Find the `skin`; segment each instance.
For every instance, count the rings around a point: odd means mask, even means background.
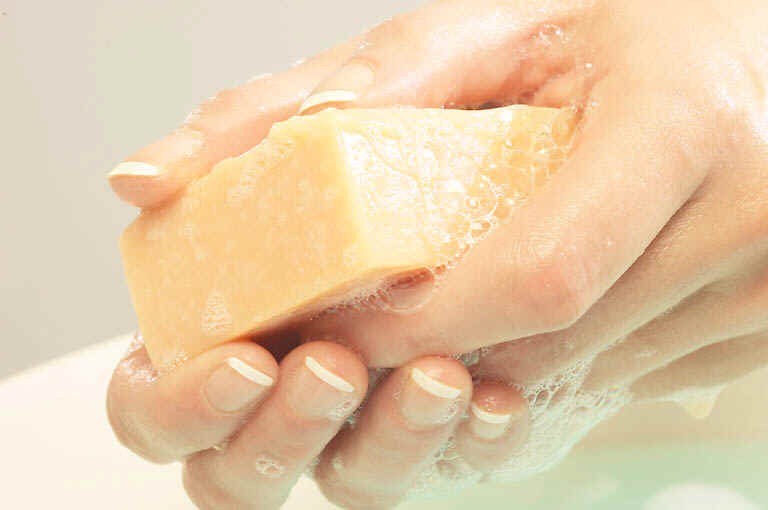
[[[118,366],[108,394],[109,415],[118,437],[130,448],[154,462],[184,461],[186,491],[201,508],[278,508],[301,471],[320,453],[317,478],[330,500],[351,508],[386,508],[401,500],[417,473],[416,469],[452,434],[466,462],[490,472],[526,440],[526,404],[509,384],[545,380],[578,362],[595,359],[583,389],[599,391],[618,386],[629,388],[636,402],[707,395],[768,363],[768,74],[767,4],[760,0],[608,1],[474,1],[442,0],[397,17],[285,73],[220,93],[177,131],[127,159],[162,166],[161,176],[113,176],[110,181],[118,197],[146,208],[166,201],[217,161],[256,145],[272,123],[294,114],[309,94],[331,90],[354,91],[358,99],[330,105],[338,108],[391,106],[454,107],[519,103],[580,108],[582,115],[574,149],[551,182],[447,273],[435,296],[417,312],[350,311],[321,318],[298,328],[303,344],[283,358],[278,369],[272,353],[255,343],[241,342],[217,347],[162,378],[134,376],[152,370],[143,348],[134,349]],[[355,406],[366,393],[365,367],[399,367],[374,389],[355,429],[344,428],[340,419],[308,419],[298,410],[287,411],[289,396],[311,393],[307,380],[294,375],[306,353],[330,365],[354,385]],[[237,412],[218,413],[199,396],[210,373],[229,356],[238,356],[278,379],[259,399]],[[402,395],[415,367],[460,391],[454,417],[438,423],[402,411]],[[480,425],[460,418],[471,400],[487,412],[511,412],[517,416],[499,438],[487,440]],[[253,463],[264,454],[280,459],[285,471],[276,479],[257,475]],[[443,356],[489,347],[471,375],[464,366]],[[231,437],[227,449],[212,448]]]

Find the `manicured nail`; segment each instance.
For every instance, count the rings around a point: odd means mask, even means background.
[[[147,163],[128,161],[120,164],[111,171],[108,175],[109,178],[117,176],[142,176],[155,177],[160,175],[163,171],[158,167]]]
[[[418,427],[429,427],[447,423],[457,415],[460,406],[458,398],[462,390],[446,384],[428,375],[420,369],[413,368],[409,377],[405,382],[399,397],[402,415],[409,424]]]
[[[475,436],[484,439],[496,439],[504,435],[509,428],[511,422],[515,421],[519,418],[519,414],[491,412],[484,409],[473,402],[470,407],[472,414],[470,421],[470,429]]]
[[[356,93],[350,91],[336,90],[328,90],[330,91],[319,92],[308,97],[302,104],[299,111],[299,114],[303,114],[309,110],[319,106],[328,105],[334,103],[338,103],[351,102],[355,100],[359,97]]]
[[[355,387],[349,382],[322,364],[315,358],[307,356],[304,361],[304,369],[299,371],[295,378],[289,386],[287,398],[291,406],[299,416],[309,419],[327,418],[333,420],[344,420],[359,404],[360,397],[355,392]]]
[[[226,359],[225,363],[211,374],[206,385],[206,395],[211,405],[220,411],[231,412],[242,409],[266,393],[266,390],[274,384],[274,379],[237,358],[231,357]]]
[[[321,365],[318,361],[308,355],[305,359],[305,365],[320,379],[338,390],[346,393],[350,393],[354,391],[354,386],[344,379],[335,374]]]
[[[471,405],[471,409],[474,415],[480,420],[487,423],[492,424],[506,424],[510,421],[512,414],[510,413],[502,414],[489,412],[482,409],[477,405],[473,402]]]
[[[435,274],[432,270],[421,270],[403,276],[397,279],[393,284],[381,291],[381,298],[389,309],[396,312],[405,313],[409,313],[418,310],[426,304],[435,293],[437,285]]]
[[[435,396],[446,399],[454,399],[458,397],[462,390],[443,383],[427,375],[421,370],[417,368],[413,368],[411,372],[412,379],[423,389]]]
[[[345,66],[321,85],[323,90],[315,93],[306,99],[300,108],[299,114],[319,111],[321,106],[325,106],[337,103],[344,103],[354,101],[361,97],[374,83],[374,73],[370,66],[363,64],[353,63]]]

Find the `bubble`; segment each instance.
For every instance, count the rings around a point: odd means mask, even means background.
[[[515,130],[515,120],[522,110],[509,109],[498,125],[507,131],[502,143],[495,142],[490,146],[481,140],[467,137],[450,121],[438,116],[427,116],[420,120],[422,135],[415,136],[393,124],[385,130],[375,122],[359,128],[359,132],[343,134],[342,140],[350,155],[350,170],[361,189],[385,189],[385,193],[365,195],[362,199],[370,202],[371,225],[379,225],[379,216],[391,214],[401,223],[397,215],[417,216],[418,224],[402,232],[378,234],[422,244],[432,250],[437,261],[426,273],[418,271],[393,279],[384,279],[362,292],[351,295],[322,315],[353,309],[381,309],[397,313],[406,313],[422,309],[438,292],[444,278],[473,248],[501,225],[514,220],[515,212],[526,203],[530,194],[550,178],[567,154],[575,122],[574,111],[559,113],[535,132]],[[589,393],[580,388],[591,367],[592,359],[586,359],[545,380],[514,385],[530,403],[530,440],[487,479],[503,481],[524,480],[556,465],[585,434],[632,399],[626,388],[615,388],[613,392]],[[424,468],[409,493],[410,498],[448,492],[474,484],[487,476],[467,464],[449,441]],[[568,37],[559,26],[542,27],[541,38],[548,44]],[[467,365],[473,365],[494,350],[488,347],[455,357]],[[355,264],[359,256],[354,250],[343,254],[343,261],[349,265]],[[455,417],[460,408],[456,404],[444,417],[445,423]],[[369,372],[373,389],[382,372]],[[366,402],[346,420],[353,424]],[[440,138],[441,144],[429,144],[432,138]]]
[[[138,351],[144,348],[143,337],[138,331],[134,336],[125,355],[118,365],[117,370],[127,376],[127,378],[135,382],[146,384],[153,382],[159,377],[159,373],[151,365],[146,363],[144,358],[140,356],[133,356]]]
[[[453,401],[446,409],[444,414],[436,419],[435,422],[441,424],[445,424],[452,420],[459,412],[460,406],[458,401]]]
[[[343,420],[354,410],[356,406],[356,402],[352,401],[345,401],[340,404],[335,408],[329,412],[328,417],[333,420],[339,421]]]
[[[159,375],[164,375],[172,372],[178,368],[182,365],[189,359],[189,355],[183,351],[178,351],[172,359],[168,361],[161,365],[157,365],[156,369]]]
[[[213,336],[223,334],[231,330],[232,326],[232,318],[229,312],[224,296],[219,292],[214,290],[209,295],[206,301],[205,306],[201,320],[201,329],[205,335]]]
[[[563,29],[558,25],[547,23],[542,25],[537,35],[539,39],[547,45],[551,45],[557,42],[564,42],[568,40],[568,37]]]
[[[479,349],[478,350],[474,350],[467,353],[461,354],[458,359],[467,367],[472,366],[478,363],[481,357],[481,353]]]
[[[260,454],[254,461],[254,467],[257,473],[258,473],[265,477],[275,479],[281,477],[285,471],[285,467],[281,465],[278,461],[264,454]]]
[[[475,243],[481,240],[493,230],[497,223],[496,219],[492,217],[487,218],[482,218],[470,224],[470,233],[471,242]]]
[[[127,350],[124,356],[124,358],[129,356],[141,349],[145,346],[142,334],[138,331],[136,331],[132,338],[130,342]]]

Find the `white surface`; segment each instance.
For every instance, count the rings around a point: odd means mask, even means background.
[[[17,510],[56,508],[125,510],[146,509],[194,509],[182,489],[179,464],[160,466],[152,465],[129,452],[114,439],[106,416],[105,405],[106,388],[113,368],[128,346],[130,338],[124,337],[80,351],[0,382],[0,407],[3,411],[0,428],[4,438],[0,468],[0,507]],[[328,510],[337,508],[324,500],[310,480],[302,479],[284,508],[288,510]]]
[[[670,487],[656,495],[646,504],[645,510],[760,510],[759,506],[745,498],[742,494],[727,488],[702,484],[681,484]]]
[[[736,483],[761,506],[768,502],[768,491],[765,487],[765,456],[768,452],[768,413],[764,389],[768,383],[768,370],[752,375],[727,389],[709,421],[693,422],[674,406],[634,407],[600,428],[558,468],[521,484],[477,487],[439,501],[407,503],[402,510],[451,510],[473,508],[523,508],[527,510],[575,509],[639,510],[656,495],[663,503],[672,495],[694,505],[713,487],[727,488]],[[106,389],[113,368],[130,343],[128,335],[89,348],[0,381],[0,430],[4,437],[0,469],[0,508],[17,509],[192,509],[181,486],[179,465],[154,466],[133,455],[114,439],[106,417],[105,404]],[[291,510],[329,510],[337,508],[325,501],[311,481],[302,478],[284,509]],[[679,491],[656,493],[701,479],[708,480],[716,485],[693,485],[707,490],[687,490],[682,497]],[[685,508],[706,509],[711,507],[693,505]],[[742,445],[723,450],[728,443]],[[719,507],[742,510],[743,506]]]

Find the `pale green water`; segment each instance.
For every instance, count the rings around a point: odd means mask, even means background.
[[[741,504],[727,505],[708,496],[702,497],[699,503],[689,497],[685,505],[663,507],[677,510],[710,509],[722,510],[752,508],[768,508],[768,442],[737,445],[729,444],[664,444],[647,447],[636,447],[600,452],[580,453],[574,452],[561,466],[530,481],[512,485],[486,485],[479,489],[472,489],[437,500],[413,502],[399,507],[406,510],[511,509],[540,510],[548,509],[581,510],[643,510],[649,508],[648,502],[661,491],[682,484],[703,484],[729,489],[734,494],[740,494],[755,506]]]

